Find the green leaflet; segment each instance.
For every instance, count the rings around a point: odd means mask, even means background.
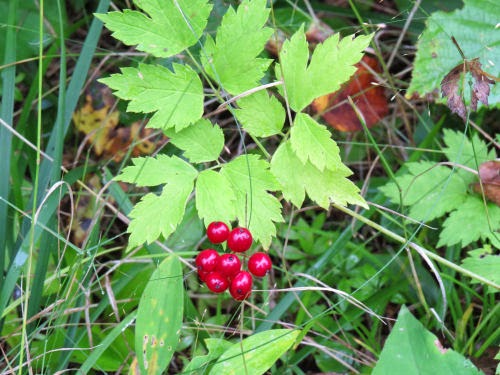
[[[305,197],[305,191],[310,198],[323,208],[327,209],[332,201],[340,205],[357,204],[367,208],[365,200],[359,194],[359,188],[346,178],[346,177],[353,173],[341,163],[338,169],[334,171],[326,169],[321,171],[309,162],[303,164],[294,151],[290,141],[287,141],[281,145],[275,153],[271,162],[271,170],[281,184],[284,197],[298,207],[301,207]]]
[[[224,175],[212,170],[204,170],[199,175],[196,182],[196,207],[200,218],[204,220],[206,226],[213,221],[222,221],[228,223],[236,219],[236,198],[230,182]]]
[[[194,357],[188,365],[184,368],[183,373],[190,374],[204,374],[208,367],[212,365],[214,361],[233,345],[231,342],[222,339],[208,338],[204,340],[209,354]]]
[[[269,248],[272,237],[276,235],[276,231],[275,222],[283,222],[280,202],[269,192],[278,190],[280,186],[273,174],[269,172],[269,164],[258,156],[249,154],[240,156],[226,164],[222,168],[220,173],[230,182],[236,198],[235,205],[237,218],[241,225],[246,226],[251,231],[255,241],[260,241],[264,248]]]
[[[177,132],[169,129],[164,133],[169,137],[171,142],[177,147],[184,151],[184,156],[189,159],[191,163],[199,163],[213,161],[217,159],[224,146],[224,135],[221,128],[217,125],[213,125],[208,119],[201,119],[192,125]]]
[[[255,137],[268,137],[280,133],[285,121],[285,111],[278,99],[274,96],[270,96],[265,90],[261,90],[238,100],[237,103],[240,109],[234,110],[235,115],[242,124],[244,129],[250,134]]]
[[[470,361],[466,359],[460,354],[450,349],[443,348],[437,337],[433,334],[425,329],[421,323],[403,306],[399,313],[397,321],[386,341],[378,362],[373,371],[373,375],[398,375],[402,374],[409,375],[438,374],[475,375],[483,374]]]
[[[113,37],[120,40],[127,45],[136,45],[137,50],[144,51],[158,57],[169,57],[177,54],[197,42],[206,26],[212,6],[205,0],[134,0],[135,5],[150,15],[141,12],[127,9],[122,12],[115,11],[104,14],[96,14],[97,18],[104,22],[106,27],[113,32]]]
[[[183,218],[187,201],[193,189],[194,180],[198,172],[189,164],[175,156],[159,155],[156,159],[151,157],[133,159],[134,166],[126,167],[116,180],[135,183],[140,186],[153,186],[165,183],[160,196],[149,192],[134,207],[130,213],[131,221],[127,230],[130,234],[128,249],[144,243],[151,243],[161,235],[166,238],[173,233]]]
[[[250,89],[258,85],[272,60],[256,57],[261,53],[274,30],[264,26],[267,21],[270,10],[266,6],[266,0],[243,0],[236,11],[231,6],[224,16],[221,24],[217,31],[215,43],[211,37],[207,36],[205,44],[200,56],[204,67],[208,74],[227,91],[232,94],[237,94]]]
[[[410,97],[416,93],[421,96],[439,89],[441,81],[452,69],[463,61],[456,47],[450,37],[454,36],[468,59],[479,57],[483,70],[497,78],[500,73],[500,52],[498,48],[498,17],[500,13],[500,3],[495,0],[464,0],[464,8],[448,13],[439,11],[432,14],[426,22],[427,26],[420,38],[418,43],[411,83],[406,95]],[[500,85],[496,84],[491,89],[489,100],[490,105],[498,105],[500,101]]]
[[[282,95],[286,97],[293,111],[299,112],[312,102],[317,97],[331,93],[339,89],[341,84],[348,80],[356,70],[353,65],[361,60],[364,49],[369,45],[372,35],[366,36],[359,36],[354,39],[348,36],[339,41],[339,34],[332,35],[322,43],[316,46],[309,63],[309,49],[303,27],[292,36],[292,38],[284,42],[280,55],[281,65],[277,64],[275,71],[278,78],[283,80],[286,87],[286,96],[283,87],[279,88]]]
[[[151,276],[141,297],[138,309],[135,333],[135,348],[138,366],[143,374],[162,374],[169,364],[179,341],[182,326],[184,290],[182,268],[179,260],[175,255],[170,255],[162,261]]]
[[[468,252],[468,257],[463,260],[462,267],[481,276],[494,282],[498,285],[500,285],[500,256],[493,254],[492,247],[487,245],[482,248],[476,249]],[[488,288],[490,292],[499,292],[492,288]],[[471,283],[478,283],[478,281],[472,278]]]
[[[339,148],[332,138],[330,133],[325,126],[319,124],[307,114],[303,113],[298,113],[295,119],[291,132],[290,139],[293,150],[304,165],[308,160],[321,171],[325,169],[335,170],[342,166]]]
[[[131,112],[148,113],[155,112],[146,126],[154,128],[165,129],[174,127],[179,130],[198,120],[203,115],[203,99],[204,99],[202,82],[195,71],[187,65],[173,64],[173,71],[159,65],[139,64],[138,68],[127,67],[121,69],[121,74],[113,74],[107,78],[100,79],[99,82],[104,83],[114,90],[114,94],[120,98],[130,101],[127,110]]]
[[[212,368],[209,375],[234,375],[238,374],[255,375],[260,375],[265,373],[293,344],[301,332],[300,330],[274,329],[255,334],[238,343],[234,344],[222,354],[217,362]]]

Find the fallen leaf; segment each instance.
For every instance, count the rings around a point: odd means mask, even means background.
[[[351,97],[356,106],[362,114],[367,127],[372,127],[388,114],[388,106],[384,88],[382,86],[375,84],[376,80],[372,73],[363,65],[363,63],[370,67],[373,71],[381,72],[382,70],[376,58],[365,55],[360,63],[356,64],[357,70],[351,79],[347,82],[336,92],[318,98],[313,101],[312,107],[315,112],[321,115],[324,120],[335,129],[342,131],[355,131],[362,130],[363,127],[355,111],[346,98]]]
[[[471,93],[470,108],[471,111],[477,111],[477,106],[479,101],[488,106],[488,98],[490,91],[490,84],[494,84],[495,80],[491,79],[488,74],[481,69],[481,64],[478,58],[470,60],[466,60],[452,69],[441,81],[441,89],[443,97],[448,97],[447,104],[451,111],[458,114],[465,122],[467,115],[466,105],[464,101],[462,87],[461,83],[465,73],[470,72],[473,79],[473,88]]]
[[[500,206],[500,161],[495,160],[482,163],[479,168],[479,176],[481,183],[476,183],[472,184],[473,191],[477,193],[484,194],[486,198]]]

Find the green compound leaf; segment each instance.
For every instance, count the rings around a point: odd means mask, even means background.
[[[280,133],[284,124],[285,118],[285,110],[277,98],[273,96],[269,96],[265,90],[261,90],[238,100],[237,103],[240,108],[234,111],[237,118],[242,124],[244,129],[251,135],[255,137],[268,137]]]
[[[199,175],[196,182],[196,207],[198,212],[198,216],[203,219],[206,225],[214,221],[222,221],[228,223],[236,219],[236,197],[230,182],[224,175],[212,170],[204,170]]]
[[[424,161],[426,162],[408,163],[405,165],[409,172],[395,178],[401,189],[401,196],[397,185],[392,181],[379,189],[396,204],[402,204],[405,206],[411,206],[409,216],[415,220],[426,221],[435,219],[444,215],[448,212],[461,206],[467,197],[467,185],[463,179],[449,168],[444,166],[438,166],[433,162]]]
[[[229,180],[236,198],[235,205],[237,218],[242,226],[246,226],[251,231],[255,241],[260,241],[264,248],[268,248],[271,242],[272,237],[276,235],[276,231],[275,222],[283,222],[281,211],[281,204],[275,197],[267,192],[279,190],[280,186],[273,174],[269,172],[269,164],[256,155],[243,155],[224,165],[220,173]]]
[[[130,100],[127,110],[131,112],[146,113],[154,113],[147,126],[153,128],[166,129],[174,127],[179,130],[198,120],[203,115],[203,88],[202,83],[196,72],[189,66],[177,64],[173,64],[173,71],[159,65],[139,64],[138,68],[127,67],[121,69],[121,74],[113,74],[107,78],[100,79],[99,82],[106,84],[115,91],[115,95],[122,99]]]
[[[455,37],[465,55],[469,59],[478,57],[484,71],[496,77],[500,74],[500,51],[498,47],[498,14],[500,14],[500,3],[495,0],[464,0],[464,8],[448,13],[440,11],[432,14],[426,22],[427,26],[418,43],[411,84],[406,95],[410,97],[416,93],[421,96],[439,89],[442,80],[454,67],[463,62],[458,50],[451,40],[451,36]],[[490,105],[497,105],[500,101],[500,85],[496,84],[491,89],[489,100]]]
[[[262,332],[251,336],[238,343],[233,344],[229,349],[225,351],[210,371],[209,375],[235,375],[239,374],[256,375],[260,375],[265,373],[294,343],[301,331],[297,330],[277,329]]]
[[[281,184],[284,197],[298,207],[302,206],[306,191],[310,198],[323,208],[328,209],[329,205],[333,202],[344,206],[348,204],[356,204],[361,206],[367,208],[366,202],[359,194],[359,188],[346,178],[353,173],[341,163],[335,171],[326,169],[321,171],[309,162],[303,163],[294,152],[290,140],[281,145],[275,153],[271,162],[271,170]]]
[[[140,157],[132,159],[133,165],[127,167],[122,170],[121,174],[114,178],[116,180],[135,184],[138,186],[155,186],[175,180],[178,176],[183,176],[188,179],[194,179],[197,173],[195,169],[177,156],[169,156],[161,154],[155,158],[151,157]]]
[[[130,249],[145,242],[150,243],[162,235],[166,238],[174,232],[184,215],[187,201],[192,191],[197,172],[191,165],[175,156],[160,155],[157,159],[149,157],[132,159],[135,165],[124,169],[123,173],[115,179],[140,185],[147,186],[165,183],[159,196],[153,193],[146,194],[134,207],[130,213],[131,221],[127,230],[130,234],[128,248]],[[159,177],[154,176],[155,170]]]
[[[257,86],[272,60],[257,57],[262,51],[273,32],[271,28],[265,27],[270,11],[266,6],[266,0],[243,0],[236,11],[231,6],[227,11],[217,32],[215,43],[208,35],[201,57],[205,71],[227,91],[232,94],[238,94]]]
[[[484,248],[476,249],[468,252],[468,257],[463,260],[462,267],[483,277],[490,280],[500,286],[500,255],[494,255],[491,246],[485,245]],[[499,292],[491,287],[490,292]],[[472,279],[471,283],[478,283],[479,281]]]
[[[416,319],[412,315],[404,305],[399,312],[398,319],[385,343],[385,345],[376,366],[373,371],[372,375],[398,375],[402,374],[409,375],[438,374],[475,375],[484,374],[480,371],[468,360],[458,353],[450,349],[443,348],[437,337],[433,334],[425,329],[423,325]]]
[[[135,333],[135,348],[138,364],[142,374],[162,374],[169,364],[178,344],[183,320],[183,308],[184,292],[182,268],[179,260],[176,256],[170,255],[162,261],[151,276],[139,302]]]
[[[290,137],[292,148],[298,157],[304,164],[309,161],[322,172],[325,169],[336,170],[342,164],[339,149],[335,141],[331,138],[331,134],[325,126],[319,124],[307,114],[303,113],[299,113],[295,118]]]
[[[353,66],[361,60],[364,49],[369,45],[372,35],[366,36],[359,36],[354,39],[346,37],[339,41],[339,33],[333,35],[320,44],[316,46],[309,63],[309,49],[303,27],[292,36],[292,38],[284,42],[280,55],[281,65],[276,65],[276,75],[279,79],[283,79],[286,87],[286,96],[283,87],[279,87],[281,94],[287,97],[290,106],[294,111],[299,112],[313,101],[317,97],[331,93],[339,89],[341,84],[348,80],[357,69]]]
[[[444,129],[444,141],[447,146],[443,150],[448,160],[454,163],[462,165],[476,170],[477,166],[485,162],[496,158],[496,154],[494,150],[489,151],[486,143],[480,138],[478,134],[474,134],[470,139],[462,133],[448,129]],[[467,184],[474,182],[477,182],[477,176],[474,174],[462,169],[457,169],[457,173],[462,177]]]
[[[194,357],[188,365],[184,368],[183,373],[188,374],[204,374],[207,368],[228,349],[234,345],[231,342],[221,339],[208,338],[204,340],[209,354]]]
[[[487,203],[486,208],[481,197],[469,195],[465,200],[456,210],[452,212],[443,224],[443,229],[440,234],[440,238],[437,246],[450,246],[458,244],[464,247],[471,243],[480,239],[485,240],[489,239],[493,242],[497,241],[495,231],[500,230],[500,207],[492,203]]]
[[[104,22],[106,27],[113,32],[113,36],[127,45],[136,45],[138,50],[153,54],[154,56],[166,58],[177,54],[195,43],[200,38],[205,27],[212,7],[206,0],[134,0],[135,5],[151,16],[141,12],[127,9],[122,12],[115,11],[104,14],[96,14],[97,18]]]
[[[199,163],[213,161],[219,157],[224,145],[224,135],[220,127],[212,124],[208,119],[200,119],[199,121],[192,125],[177,132],[170,129],[164,133],[170,138],[170,142],[174,144],[177,147],[184,151],[184,156],[189,159],[192,163]]]

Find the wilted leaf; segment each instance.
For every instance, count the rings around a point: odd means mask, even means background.
[[[484,163],[480,165],[479,170],[479,177],[482,183],[475,183],[471,186],[473,186],[473,190],[477,193],[484,194],[486,198],[500,206],[500,161],[493,160]]]
[[[313,101],[312,106],[313,110],[321,115],[324,120],[330,125],[337,130],[344,131],[356,131],[364,129],[354,109],[346,99],[350,96],[354,103],[362,115],[367,127],[371,127],[377,123],[388,114],[388,107],[387,100],[383,86],[376,84],[376,80],[372,73],[364,66],[366,65],[376,72],[383,72],[377,59],[364,54],[362,61],[354,65],[357,69],[353,76],[345,83],[341,87],[338,91],[318,98]]]
[[[470,60],[466,60],[452,69],[444,78],[441,82],[441,88],[443,96],[448,98],[447,103],[452,112],[456,113],[465,121],[467,116],[466,105],[464,101],[463,84],[463,76],[468,72],[472,75],[473,81],[473,89],[471,93],[470,106],[471,111],[476,111],[478,102],[479,101],[488,106],[488,98],[490,91],[490,85],[496,82],[489,78],[487,73],[482,70],[479,58]]]

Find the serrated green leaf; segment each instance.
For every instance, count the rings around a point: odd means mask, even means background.
[[[214,221],[222,221],[228,223],[236,219],[236,199],[235,194],[229,181],[224,175],[212,170],[204,170],[199,175],[196,182],[196,206],[199,217],[203,219],[206,225]]]
[[[202,82],[195,71],[187,65],[173,64],[173,71],[159,65],[139,64],[139,68],[126,67],[121,69],[121,74],[113,74],[109,77],[100,79],[98,81],[105,84],[115,91],[115,95],[122,99],[129,100],[128,111],[142,113],[154,113],[147,126],[152,128],[167,129],[175,126],[177,131],[198,120],[203,115],[203,99],[204,99]]]
[[[178,157],[160,154],[156,158],[150,157],[141,157],[132,159],[133,166],[126,167],[122,170],[121,174],[115,177],[114,180],[135,184],[138,186],[156,186],[165,183],[174,181],[178,176],[182,176],[187,179],[193,180],[197,176],[197,171],[190,165]]]
[[[415,220],[426,221],[435,219],[444,215],[448,212],[462,205],[467,196],[467,185],[464,181],[458,174],[447,167],[437,165],[433,162],[423,161],[425,162],[407,163],[405,165],[409,172],[395,178],[401,188],[401,196],[396,183],[390,182],[379,189],[396,204],[401,204],[405,206],[411,206],[409,216]]]
[[[494,150],[489,151],[486,143],[475,133],[470,139],[462,133],[448,129],[444,129],[444,141],[447,147],[446,146],[443,150],[449,161],[461,165],[471,168],[476,170],[479,165],[485,162],[496,158],[496,154]],[[477,176],[474,174],[459,168],[458,167],[457,172],[464,180],[468,184],[477,181]]]
[[[264,75],[272,60],[257,57],[262,51],[273,32],[271,28],[265,27],[270,11],[266,6],[266,0],[243,0],[236,11],[231,7],[229,7],[218,29],[215,42],[208,36],[201,57],[203,65],[208,74],[227,91],[232,94],[238,94],[257,86]]]
[[[120,40],[127,45],[137,45],[136,49],[150,53],[157,57],[170,57],[181,52],[198,41],[207,23],[212,6],[205,0],[134,0],[135,5],[148,14],[137,11],[127,9],[122,12],[115,11],[104,14],[96,14],[97,18],[104,22],[105,26],[113,32],[112,36]]]
[[[308,161],[323,172],[324,169],[337,170],[342,163],[339,149],[335,142],[331,137],[331,133],[327,130],[325,126],[321,125],[308,115],[304,113],[298,113],[294,121],[291,131],[290,139],[293,150],[304,165]]]
[[[273,96],[269,96],[265,90],[261,90],[238,100],[237,103],[240,108],[234,111],[235,115],[242,124],[244,129],[253,136],[258,137],[268,137],[280,133],[285,121],[285,110],[277,98]]]
[[[464,8],[448,13],[439,11],[432,14],[427,20],[425,29],[417,45],[417,52],[410,86],[406,95],[410,97],[416,93],[421,96],[439,89],[441,81],[452,69],[463,61],[456,47],[453,43],[450,36],[454,36],[467,58],[471,59],[478,57],[484,71],[496,77],[500,74],[500,50],[496,47],[498,43],[498,14],[500,14],[500,3],[495,0],[464,0]],[[489,98],[490,105],[500,104],[500,84],[492,86]]]
[[[359,188],[346,178],[346,177],[353,173],[341,163],[336,171],[328,170],[321,171],[309,162],[303,164],[293,150],[289,140],[280,146],[274,155],[271,164],[271,170],[281,184],[284,197],[296,206],[300,208],[304,200],[306,191],[310,198],[323,208],[327,209],[332,202],[342,205],[353,204],[357,204],[363,207],[367,207],[366,203],[363,198],[359,195]]]
[[[210,371],[210,375],[234,375],[238,374],[255,375],[260,375],[265,373],[294,343],[301,331],[298,330],[276,329],[255,334],[233,345],[226,351],[222,355]]]
[[[433,334],[425,329],[423,325],[416,319],[412,315],[405,306],[402,306],[396,323],[386,341],[382,352],[376,366],[373,371],[373,375],[398,375],[402,374],[409,375],[438,374],[475,375],[484,374],[480,371],[468,360],[458,353],[450,349],[443,348],[437,337]]]
[[[353,66],[361,60],[364,49],[369,45],[372,35],[358,37],[354,39],[348,36],[339,41],[339,33],[331,36],[322,43],[316,46],[309,63],[309,49],[303,27],[292,36],[292,38],[284,42],[280,55],[281,65],[276,65],[276,75],[279,79],[283,79],[286,89],[286,96],[291,108],[298,113],[316,98],[338,90],[341,84],[348,80],[357,69]],[[280,92],[285,96],[284,88],[280,87]]]
[[[153,193],[148,193],[137,203],[129,214],[131,221],[127,230],[130,234],[128,249],[144,243],[151,243],[161,235],[166,238],[174,232],[184,215],[187,201],[193,189],[194,182],[197,172],[192,166],[176,157],[159,156],[155,164],[155,158],[138,158],[138,164],[124,173],[126,177],[134,181],[141,179],[141,167],[147,171],[146,175],[151,176],[156,165],[159,173],[164,169],[169,172],[164,172],[167,180],[159,196]],[[158,180],[153,181],[149,176],[146,182],[158,182]]]
[[[192,163],[197,163],[213,161],[219,157],[224,145],[224,135],[220,127],[212,124],[208,119],[201,119],[200,120],[188,127],[176,132],[170,129],[164,133],[170,138],[170,142],[174,144],[177,147],[184,151],[184,156],[189,159]]]
[[[235,205],[237,218],[242,226],[246,226],[251,231],[255,241],[260,241],[264,248],[268,248],[271,242],[272,237],[276,235],[276,231],[275,222],[283,222],[280,202],[268,191],[277,191],[280,187],[274,175],[269,172],[269,164],[256,155],[242,155],[223,166],[220,173],[229,180],[232,186],[236,199]]]
[[[233,345],[231,342],[221,339],[208,338],[204,340],[207,347],[208,353],[207,355],[198,356],[194,357],[188,365],[184,369],[183,373],[190,374],[204,374],[209,366],[227,350]]]
[[[483,277],[490,280],[500,286],[500,255],[496,254],[494,255],[490,246],[484,246],[486,247],[474,250],[468,252],[468,257],[463,260],[462,267]],[[472,279],[471,283],[478,283],[479,281]]]
[[[143,374],[162,374],[169,364],[178,344],[183,320],[183,303],[178,302],[184,300],[184,292],[182,268],[178,256],[170,255],[162,261],[151,276],[141,297],[138,308],[135,333],[135,350],[137,357],[137,362]]]
[[[461,205],[454,211],[449,216],[443,223],[443,229],[440,234],[439,241],[437,246],[450,246],[458,244],[464,247],[471,243],[480,239],[485,240],[489,238],[495,237],[496,233],[500,228],[500,207],[492,203],[487,203],[486,208],[481,197],[469,195]]]

